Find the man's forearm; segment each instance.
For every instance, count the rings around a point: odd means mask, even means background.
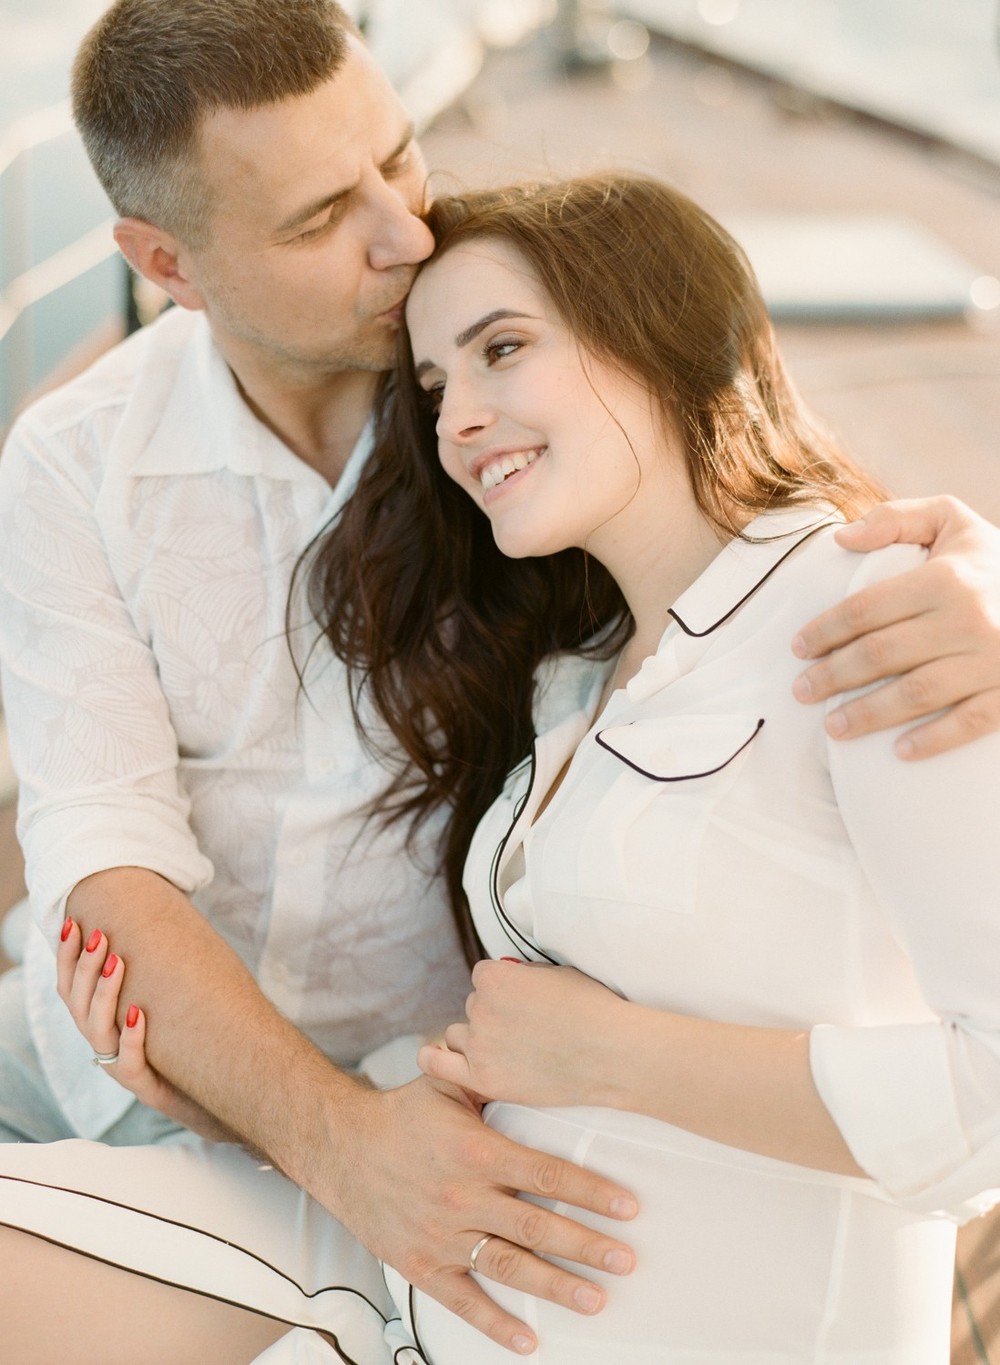
[[[312,1165],[328,1143],[330,1110],[357,1100],[364,1087],[336,1067],[266,999],[247,967],[179,890],[155,874],[136,867],[101,872],[80,882],[68,899],[68,913],[80,924],[84,939],[100,928],[125,964],[126,977],[119,1008],[119,1026],[130,1003],[140,1004],[149,1019],[146,1053],[156,1070],[298,1182],[310,1187],[317,1177]]]

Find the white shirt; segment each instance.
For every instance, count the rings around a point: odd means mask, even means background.
[[[922,552],[904,547],[862,558],[836,546],[830,527],[809,534],[819,514],[799,509],[759,518],[747,530],[762,543],[732,542],[676,603],[658,651],[594,721],[594,711],[607,670],[570,657],[553,663],[542,687],[533,757],[518,769],[477,832],[465,874],[474,916],[489,954],[569,963],[642,1004],[721,1021],[811,1031],[812,1068],[821,1095],[870,1181],[822,1173],[733,1149],[640,1115],[587,1107],[539,1110],[498,1103],[488,1122],[521,1142],[582,1162],[636,1191],[642,1211],[626,1238],[636,1246],[640,1270],[626,1281],[607,1278],[609,1305],[596,1324],[489,1285],[505,1306],[538,1328],[543,1360],[604,1361],[608,1342],[629,1365],[791,1365],[942,1365],[948,1358],[954,1225],[993,1202],[1000,1183],[1000,737],[913,765],[894,758],[891,733],[838,744],[823,733],[824,708],[799,705],[790,688],[801,667],[789,645],[801,623],[867,583],[912,566]],[[458,1358],[454,1324],[418,1295],[421,1340],[433,1360]],[[536,824],[538,805],[571,754],[569,771]]]
[[[396,1034],[435,1028],[459,1014],[467,980],[440,880],[431,875],[441,823],[431,824],[408,855],[403,827],[386,830],[363,814],[386,778],[359,741],[349,708],[344,670],[324,646],[310,655],[302,694],[286,642],[285,614],[292,571],[303,549],[346,501],[371,441],[366,433],[334,490],[251,415],[214,344],[205,317],[177,309],[115,350],[79,379],[38,403],[16,424],[0,464],[0,647],[12,756],[21,783],[19,824],[34,915],[43,934],[31,941],[26,964],[31,1026],[56,1096],[81,1135],[97,1135],[119,1116],[131,1097],[86,1063],[90,1052],[55,993],[52,951],[69,891],[88,874],[127,864],[152,869],[186,892],[254,972],[267,996],[336,1062],[348,1065]],[[298,595],[293,625],[300,663],[317,634]]]

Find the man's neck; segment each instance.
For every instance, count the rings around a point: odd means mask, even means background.
[[[359,369],[330,374],[292,372],[276,363],[270,370],[220,346],[243,397],[255,416],[298,457],[335,487],[369,418],[380,375]]]

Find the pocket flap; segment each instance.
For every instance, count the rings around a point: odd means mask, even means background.
[[[661,782],[685,781],[708,776],[726,767],[755,739],[765,723],[763,718],[727,715],[690,715],[681,717],[654,718],[606,728],[595,735],[597,743],[642,775]]]

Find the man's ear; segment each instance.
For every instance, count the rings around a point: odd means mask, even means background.
[[[114,238],[120,250],[133,269],[164,291],[178,306],[196,311],[204,308],[204,298],[188,276],[182,260],[182,247],[175,237],[150,223],[138,218],[123,218],[114,225]]]

